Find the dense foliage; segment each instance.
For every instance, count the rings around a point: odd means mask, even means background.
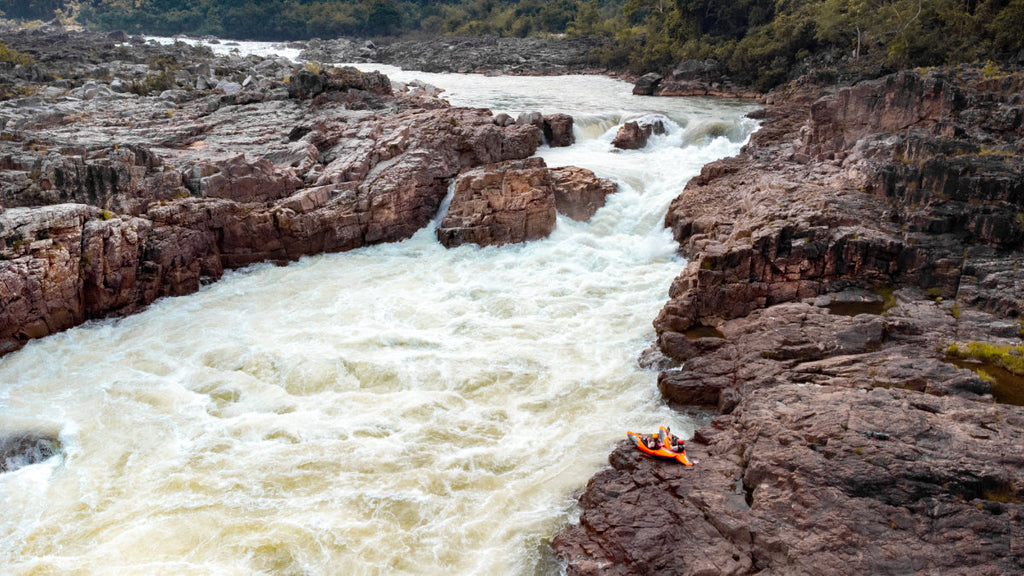
[[[37,18],[76,14],[81,22],[96,27],[166,35],[182,33],[253,39],[278,40],[346,36],[368,37],[452,34],[522,36],[545,34],[594,35],[613,38],[615,44],[594,54],[595,61],[610,67],[636,71],[669,70],[681,59],[715,59],[736,80],[768,87],[791,77],[808,63],[819,69],[837,65],[880,70],[966,61],[1019,59],[1024,56],[1024,0],[0,0],[0,8],[8,17]]]

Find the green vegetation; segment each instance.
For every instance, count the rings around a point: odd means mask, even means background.
[[[35,64],[34,59],[29,55],[9,48],[4,42],[0,41],[0,62],[5,62],[27,66]]]
[[[74,15],[87,26],[164,35],[184,33],[242,39],[277,40],[349,37],[468,35],[530,36],[541,35],[599,36],[609,39],[607,46],[592,53],[595,64],[638,72],[655,71],[668,72],[682,59],[712,59],[735,81],[768,88],[798,74],[808,62],[825,74],[843,68],[871,73],[963,62],[990,62],[985,74],[997,75],[1000,62],[1024,49],[1024,0],[310,0],[0,0],[0,11],[13,18],[68,19]]]
[[[946,360],[959,367],[971,369],[982,379],[990,383],[992,387],[992,393],[996,402],[1021,406],[1024,401],[1024,345],[997,345],[978,342],[971,342],[965,345],[957,344],[950,344],[946,350]]]
[[[964,345],[954,343],[949,345],[946,350],[946,355],[953,358],[977,361],[999,367],[1015,375],[1024,376],[1024,345],[997,345],[980,342],[971,342]]]

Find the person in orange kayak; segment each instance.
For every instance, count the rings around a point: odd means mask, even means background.
[[[656,450],[660,449],[663,445],[659,437],[659,433],[656,433],[645,439],[645,444],[648,448],[652,450]]]

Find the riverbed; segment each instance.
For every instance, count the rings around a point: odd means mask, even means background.
[[[405,242],[307,258],[286,266],[260,265],[235,271],[191,296],[160,299],[142,313],[122,319],[97,321],[34,342],[0,360],[0,426],[14,430],[34,429],[60,434],[64,455],[0,477],[0,567],[10,574],[529,574],[558,572],[547,542],[575,513],[575,498],[627,430],[650,431],[664,424],[688,438],[695,423],[665,406],[656,389],[656,372],[639,367],[637,357],[655,339],[651,321],[667,298],[669,284],[685,265],[662,221],[668,205],[705,163],[737,153],[757,124],[743,116],[755,106],[741,101],[636,97],[627,83],[600,76],[518,77],[416,73],[383,66],[358,66],[383,70],[397,83],[418,79],[437,86],[455,106],[485,107],[514,116],[530,111],[570,113],[576,120],[574,147],[539,149],[548,166],[579,165],[616,182],[620,188],[588,223],[560,218],[551,238],[522,245],[444,249],[430,225]],[[662,114],[668,130],[640,151],[616,151],[610,143],[621,123],[650,114]]]

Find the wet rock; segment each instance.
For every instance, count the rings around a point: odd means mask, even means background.
[[[789,384],[747,394],[730,416],[720,416],[687,445],[690,458],[699,462],[692,469],[649,459],[623,441],[609,458],[612,467],[593,477],[580,501],[583,511],[579,525],[560,533],[552,545],[568,563],[567,574],[747,574],[757,569],[786,573],[909,573],[926,570],[955,573],[968,563],[973,574],[1002,574],[1020,571],[1020,558],[1012,552],[1022,535],[1020,454],[1010,453],[1003,441],[1020,438],[1022,413],[997,409],[957,397],[917,399],[919,393],[902,390],[819,389]]]
[[[438,241],[450,248],[469,243],[485,246],[522,242],[547,237],[555,227],[556,215],[553,178],[542,159],[533,159],[489,165],[463,173],[456,179],[453,199],[448,212],[437,228]]]
[[[27,341],[63,330],[89,319],[134,312],[161,296],[193,293],[203,282],[221,277],[223,270],[268,260],[287,261],[304,256],[408,238],[433,219],[452,178],[466,168],[531,156],[542,142],[542,129],[528,123],[497,125],[488,110],[454,108],[424,90],[394,92],[386,76],[339,67],[299,75],[293,99],[281,79],[293,66],[276,58],[218,56],[183,45],[164,46],[144,42],[130,49],[116,48],[105,36],[69,33],[66,44],[75,49],[67,54],[58,43],[40,43],[35,36],[12,35],[15,50],[31,45],[43,68],[73,79],[98,71],[103,54],[110,58],[103,71],[133,86],[145,86],[158,76],[146,63],[160,57],[179,62],[188,73],[172,75],[173,90],[187,90],[189,99],[171,104],[154,95],[117,99],[115,106],[103,98],[64,98],[73,81],[32,87],[33,97],[0,103],[0,118],[6,138],[0,139],[0,166],[6,175],[0,186],[0,354],[15,350]],[[232,95],[192,89],[205,77],[209,87],[237,83]],[[82,96],[104,84],[92,79],[77,86]]]
[[[61,447],[59,440],[55,437],[39,433],[32,432],[4,437],[0,437],[0,473],[11,472],[30,465],[45,461],[60,452]]]
[[[520,125],[530,125],[534,126],[543,132],[544,128],[544,118],[542,114],[538,112],[531,112],[527,113],[521,113],[515,122]]]
[[[503,127],[513,125],[516,121],[509,114],[501,113],[496,115],[494,119],[494,123],[499,126]]]
[[[651,72],[640,77],[635,84],[632,92],[636,95],[653,95],[658,86],[664,77],[657,73]]]
[[[650,128],[644,129],[635,121],[631,121],[625,123],[618,131],[611,144],[619,149],[628,150],[633,150],[645,147],[651,132]]]
[[[553,114],[543,116],[543,128],[545,140],[552,147],[564,147],[571,146],[575,140],[573,133],[573,118],[565,114]]]
[[[627,122],[620,128],[611,144],[620,149],[632,150],[645,147],[651,135],[662,135],[667,133],[667,126],[668,118],[659,114],[648,114],[634,121]]]
[[[456,180],[454,194],[449,210],[437,229],[438,240],[449,248],[470,242],[483,246],[523,242],[547,237],[555,227],[556,211],[576,220],[587,220],[604,204],[606,195],[616,191],[614,183],[596,177],[591,171],[576,167],[549,169],[540,157],[488,165],[460,174]]]
[[[574,220],[581,221],[589,220],[599,208],[604,206],[608,195],[617,191],[617,186],[611,181],[596,177],[591,170],[570,166],[551,170],[554,182],[556,208],[558,212]]]

